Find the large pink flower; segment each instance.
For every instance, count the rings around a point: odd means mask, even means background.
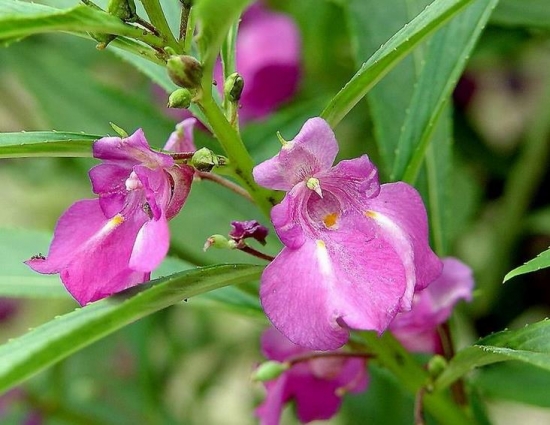
[[[456,258],[449,257],[443,259],[443,270],[440,276],[425,289],[415,294],[411,311],[398,314],[388,328],[401,342],[408,350],[419,352],[441,353],[440,339],[437,333],[437,327],[449,318],[456,303],[462,299],[471,302],[474,283],[471,269]]]
[[[169,245],[168,220],[180,211],[189,193],[193,172],[191,167],[175,164],[171,156],[150,150],[142,129],[127,138],[105,137],[95,142],[93,148],[94,157],[104,161],[89,172],[93,190],[100,198],[79,201],[74,204],[62,215],[57,224],[48,257],[34,257],[25,263],[39,273],[58,273],[67,289],[81,305],[100,299],[148,280],[153,269],[157,267],[166,255]]]
[[[410,310],[414,292],[424,288],[441,273],[441,262],[429,247],[426,211],[420,197],[414,188],[402,182],[379,185],[376,168],[366,156],[332,165],[338,151],[337,142],[328,124],[319,117],[307,121],[295,139],[286,143],[277,155],[254,168],[254,178],[262,186],[288,192],[282,202],[273,208],[271,216],[275,229],[285,247],[263,273],[260,294],[265,312],[275,326],[294,343],[313,349],[328,350],[343,346],[349,337],[349,328],[383,332],[398,312]]]
[[[367,386],[367,377],[365,369],[365,359],[349,357],[338,357],[338,352],[334,352],[334,357],[322,357],[298,362],[274,380],[266,382],[267,396],[265,400],[255,413],[260,417],[262,425],[278,425],[283,407],[287,402],[295,401],[298,419],[303,423],[318,420],[329,419],[337,412],[341,404],[341,396],[348,392],[356,393],[364,391]],[[314,354],[310,351],[291,342],[274,328],[269,328],[263,333],[261,343],[263,353],[268,359],[283,362],[289,361],[300,356]]]

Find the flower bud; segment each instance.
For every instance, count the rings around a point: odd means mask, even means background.
[[[224,84],[224,94],[229,101],[234,102],[239,102],[244,86],[244,80],[241,75],[237,73],[232,73],[226,80]]]
[[[107,12],[112,15],[117,17],[124,21],[132,22],[136,20],[137,17],[135,4],[134,0],[109,0],[107,8]]]
[[[432,378],[436,379],[446,368],[448,364],[446,359],[443,356],[439,355],[434,355],[429,361],[427,367],[429,373]]]
[[[236,245],[235,241],[229,240],[225,237],[218,234],[216,234],[209,237],[206,241],[203,247],[203,251],[205,251],[211,247],[222,249],[235,249]]]
[[[189,108],[192,99],[192,95],[189,89],[181,88],[176,90],[170,94],[167,107],[172,108],[178,108],[185,109]]]
[[[266,361],[257,368],[252,375],[252,380],[262,382],[272,380],[277,378],[284,372],[289,369],[289,364],[276,361]]]
[[[169,76],[174,83],[181,87],[191,89],[197,89],[200,85],[202,74],[202,66],[198,60],[191,56],[185,55],[180,55],[178,56],[171,56],[167,61],[167,68]]]
[[[203,147],[195,152],[191,159],[189,164],[198,170],[198,171],[207,172],[211,171],[214,167],[219,165],[218,157],[209,149]]]

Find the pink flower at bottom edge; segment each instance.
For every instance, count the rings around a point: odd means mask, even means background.
[[[267,394],[266,398],[256,411],[262,425],[275,425],[279,424],[282,411],[286,403],[294,401],[296,405],[297,418],[303,423],[319,420],[328,419],[336,414],[341,404],[343,394],[348,392],[357,393],[365,390],[368,382],[365,367],[365,360],[361,358],[345,358],[336,356],[338,352],[334,352],[335,357],[327,357],[317,358],[297,363],[274,380],[265,383]],[[283,362],[297,356],[314,352],[292,343],[274,328],[268,328],[261,337],[262,351],[268,359]]]

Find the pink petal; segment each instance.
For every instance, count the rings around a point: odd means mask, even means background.
[[[290,190],[294,185],[306,181],[318,173],[329,169],[338,152],[338,145],[332,130],[326,121],[318,117],[307,120],[294,140],[286,143],[278,154],[256,166],[253,171],[254,178],[259,185],[276,190]]]
[[[158,220],[148,220],[142,227],[137,234],[134,246],[129,261],[129,267],[135,271],[149,272],[158,267],[168,252],[170,239],[168,223],[165,217],[161,216]]]
[[[401,303],[401,310],[409,310],[410,308],[414,291],[424,288],[440,275],[442,268],[442,264],[438,257],[432,251],[428,243],[428,228],[426,211],[420,195],[413,187],[405,183],[399,182],[382,185],[378,196],[370,199],[365,203],[366,215],[374,220],[379,228],[378,234],[394,247],[395,251],[398,253],[405,268],[407,279],[407,288]]]
[[[106,219],[97,200],[84,200],[75,203],[61,216],[56,227],[49,254],[46,259],[31,259],[25,263],[39,273],[60,273],[61,279],[68,290],[79,303],[83,305],[133,286],[148,279],[150,273],[136,272],[128,267],[129,258],[139,229],[147,219],[144,213],[122,218]]]
[[[349,339],[346,327],[383,332],[397,312],[398,306],[405,289],[404,271],[399,257],[391,246],[382,239],[370,239],[361,232],[333,232],[332,238],[325,241],[308,240],[298,249],[285,248],[263,272],[260,296],[264,310],[274,325],[295,344],[318,350],[331,350],[341,346]]]
[[[185,202],[190,192],[194,173],[194,168],[184,165],[175,165],[172,167],[164,171],[168,174],[171,181],[171,197],[165,212],[167,219],[169,220],[179,213]]]
[[[196,147],[194,143],[194,138],[193,133],[194,127],[197,122],[197,118],[188,118],[176,125],[176,130],[172,132],[163,149],[164,150],[176,152],[192,152],[196,151]]]

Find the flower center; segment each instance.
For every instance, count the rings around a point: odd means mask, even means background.
[[[328,191],[323,191],[323,198],[313,195],[310,197],[307,203],[307,208],[308,214],[315,227],[322,229],[337,230],[339,227],[339,220],[342,214],[341,206],[337,198]]]

